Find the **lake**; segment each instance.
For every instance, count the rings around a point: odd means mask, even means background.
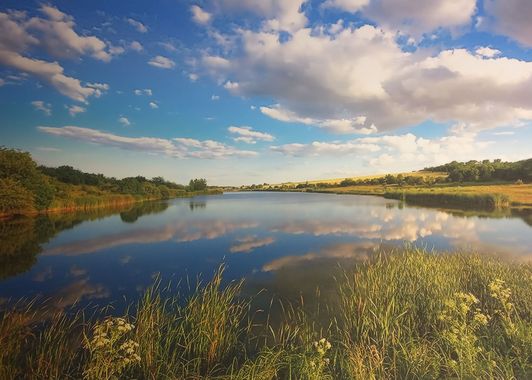
[[[207,280],[222,262],[226,264],[225,280],[247,278],[248,289],[255,290],[265,287],[296,294],[301,289],[314,287],[335,268],[368,258],[378,249],[400,248],[407,244],[438,250],[472,250],[487,255],[499,255],[510,260],[529,261],[532,257],[531,213],[526,211],[484,212],[454,212],[408,206],[397,201],[370,196],[294,193],[252,192],[144,203],[122,209],[22,218],[0,222],[0,297],[3,301],[25,297],[49,297],[58,309],[66,308],[78,300],[80,305],[102,305],[113,302],[118,309],[133,301],[158,277],[164,282],[172,281],[187,289],[195,283],[198,274]]]

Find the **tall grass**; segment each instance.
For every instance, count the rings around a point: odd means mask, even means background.
[[[403,200],[409,203],[428,206],[449,207],[456,207],[470,209],[493,210],[510,207],[510,200],[507,195],[499,194],[479,194],[457,193],[446,193],[419,191],[394,191],[384,193],[384,197],[394,199]]]
[[[525,379],[532,375],[532,267],[528,264],[509,263],[470,254],[441,254],[409,248],[402,252],[381,253],[336,277],[336,298],[321,299],[316,292],[317,302],[282,302],[273,300],[266,310],[256,308],[252,299],[242,296],[243,281],[238,281],[223,285],[223,266],[209,283],[198,283],[191,296],[181,297],[169,286],[163,287],[158,279],[144,294],[141,300],[121,317],[88,318],[82,314],[49,314],[31,304],[14,306],[0,316],[0,379],[68,378],[205,379],[380,379],[396,378]]]

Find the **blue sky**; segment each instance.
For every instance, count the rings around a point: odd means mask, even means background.
[[[337,0],[315,1],[292,0],[116,1],[6,1],[0,7],[0,144],[30,151],[39,162],[51,166],[67,164],[89,171],[120,177],[140,174],[184,182],[193,177],[206,177],[211,184],[231,185],[338,177],[411,170],[448,161],[491,158],[515,160],[532,156],[532,2],[525,0],[468,0],[419,2],[411,0]]]

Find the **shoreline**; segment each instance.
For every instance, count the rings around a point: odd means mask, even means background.
[[[192,192],[167,198],[137,198],[133,195],[129,194],[116,194],[117,197],[123,197],[122,200],[102,202],[101,203],[97,202],[81,205],[63,206],[47,208],[43,210],[27,212],[17,212],[0,214],[0,221],[7,220],[20,216],[35,217],[41,215],[69,213],[99,209],[110,208],[117,208],[125,206],[133,205],[144,202],[165,201],[181,198],[191,198],[202,195],[216,195],[223,194],[223,191],[213,190],[208,191]]]

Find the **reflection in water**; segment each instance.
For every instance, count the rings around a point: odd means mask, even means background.
[[[130,223],[134,223],[142,216],[150,214],[155,214],[160,213],[164,211],[168,208],[168,202],[144,202],[134,207],[129,210],[121,212],[120,217],[123,222]]]
[[[191,200],[189,203],[189,209],[192,211],[200,209],[205,209],[207,203],[204,201],[197,201]]]
[[[153,275],[159,273],[166,279],[194,278],[198,273],[209,274],[223,261],[227,264],[227,280],[246,277],[263,283],[284,278],[278,286],[300,286],[295,279],[307,279],[309,290],[314,282],[310,272],[325,278],[340,262],[344,266],[366,260],[381,247],[402,247],[405,243],[444,250],[471,249],[483,253],[495,253],[522,260],[532,260],[531,210],[509,210],[491,213],[449,211],[406,206],[396,201],[373,197],[331,195],[327,194],[232,193],[221,196],[145,203],[133,207],[84,213],[56,214],[34,218],[22,218],[0,221],[0,278],[4,279],[0,286],[0,298],[39,295],[52,297],[57,308],[63,308],[80,298],[87,302],[101,303],[127,298],[131,303],[139,293],[153,282]]]
[[[82,240],[75,242],[54,247],[44,251],[43,255],[48,256],[59,255],[74,256],[92,253],[111,248],[125,245],[138,244],[144,244],[170,241],[181,242],[190,242],[200,240],[211,240],[225,235],[233,231],[256,227],[257,223],[250,222],[232,223],[226,223],[222,220],[209,220],[211,221],[194,222],[178,221],[171,224],[151,228],[131,230],[121,233],[105,235],[99,238]]]
[[[271,237],[263,238],[258,238],[255,236],[247,236],[242,238],[236,239],[236,243],[231,246],[230,251],[232,253],[248,253],[258,248],[264,247],[274,243],[275,239]]]
[[[310,252],[303,255],[295,256],[285,256],[263,265],[262,270],[266,272],[277,271],[283,268],[296,267],[322,260],[333,259],[343,260],[350,259],[351,261],[358,262],[366,261],[376,250],[379,246],[379,244],[374,242],[359,242],[355,243],[349,243],[335,244],[324,248],[318,252]]]
[[[107,208],[105,209],[95,209],[87,212],[41,215],[37,217],[19,217],[11,219],[0,220],[0,279],[11,277],[29,270],[36,261],[36,257],[42,250],[42,246],[62,231],[71,229],[86,221],[98,220],[115,214],[121,209]],[[139,205],[135,205],[126,211],[137,218],[146,213],[162,212],[167,208],[167,204],[158,202],[156,207],[151,206],[149,202]]]

